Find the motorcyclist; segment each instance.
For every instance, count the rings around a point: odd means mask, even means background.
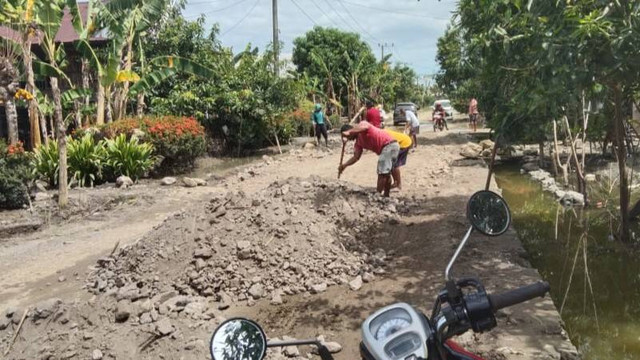
[[[436,103],[435,108],[432,114],[432,119],[436,124],[434,125],[438,125],[437,122],[438,120],[441,121],[445,128],[448,130],[448,126],[446,120],[446,113],[441,103]]]

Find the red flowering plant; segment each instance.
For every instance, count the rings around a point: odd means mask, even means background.
[[[16,209],[28,204],[28,184],[33,178],[33,174],[30,162],[31,160],[31,153],[25,151],[22,141],[7,146],[1,138],[0,140],[0,209]]]
[[[146,118],[142,120],[143,128],[147,135],[148,141],[152,143],[157,154],[164,158],[161,164],[162,170],[166,172],[171,172],[188,168],[193,166],[196,158],[204,154],[206,149],[205,132],[204,128],[195,118],[190,117],[162,116],[164,117]]]

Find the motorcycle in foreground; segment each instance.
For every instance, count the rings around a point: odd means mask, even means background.
[[[543,297],[549,290],[549,283],[539,282],[500,294],[488,294],[479,279],[471,277],[455,280],[451,274],[452,267],[474,230],[489,236],[499,236],[508,229],[512,216],[504,199],[493,192],[484,190],[473,194],[467,205],[467,216],[471,225],[445,270],[445,287],[438,293],[430,319],[407,303],[397,303],[380,309],[366,319],[362,325],[362,340],[360,344],[360,356],[365,360],[483,360],[482,358],[467,351],[453,341],[452,337],[460,335],[468,331],[485,332],[497,326],[495,314],[498,310],[539,297]],[[236,318],[222,323],[213,334],[210,344],[211,357],[215,360],[261,360],[266,356],[266,348],[305,345],[315,345],[322,360],[334,359],[328,349],[319,340],[268,341],[262,328],[256,323],[248,319]]]

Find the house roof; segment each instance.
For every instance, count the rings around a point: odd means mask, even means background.
[[[55,37],[55,43],[72,43],[79,39],[79,35],[73,27],[72,20],[72,16],[68,8],[64,8],[64,13],[60,27]],[[21,41],[21,34],[18,32],[8,27],[0,26],[0,37],[7,38],[17,41]],[[82,18],[86,20],[88,11],[88,2],[79,2],[78,7]],[[103,42],[108,40],[104,32],[99,32],[91,38],[91,42]],[[42,40],[42,34],[38,33],[34,38],[32,44],[39,44]]]

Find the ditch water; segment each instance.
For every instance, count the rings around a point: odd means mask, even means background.
[[[578,348],[585,360],[625,359],[640,359],[640,252],[637,247],[622,244],[611,235],[616,233],[615,207],[588,210],[564,208],[549,194],[542,191],[540,184],[519,173],[519,167],[505,166],[496,171],[496,180],[513,213],[513,225],[530,256],[530,261],[551,285],[551,295],[564,321],[571,340]],[[632,229],[636,234],[640,234],[640,230],[637,226]]]

